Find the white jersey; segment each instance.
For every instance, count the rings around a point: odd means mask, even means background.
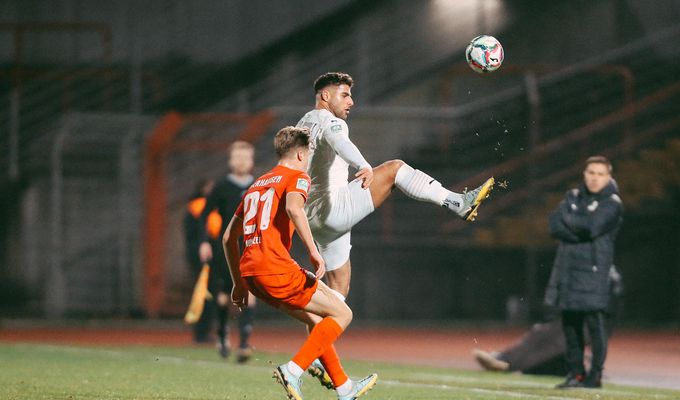
[[[310,129],[310,160],[307,174],[311,177],[312,188],[309,195],[310,199],[313,193],[319,193],[333,191],[346,186],[348,182],[348,168],[349,164],[338,155],[327,139],[332,135],[342,135],[349,138],[349,130],[345,121],[333,115],[330,111],[323,109],[315,109],[305,114],[298,123],[297,127],[304,127]]]
[[[311,187],[306,204],[307,213],[310,219],[319,219],[318,223],[325,223],[328,215],[340,192],[346,191],[348,186],[349,166],[359,169],[370,166],[353,143],[349,140],[349,130],[345,121],[335,116],[329,111],[325,109],[314,109],[304,115],[298,123],[297,127],[304,127],[310,129],[310,157],[308,173],[311,179]],[[318,221],[309,221],[313,223]]]
[[[327,271],[331,271],[340,267],[348,260],[351,247],[350,238],[350,228],[374,210],[370,191],[362,187],[359,181],[348,182],[349,174],[348,166],[360,169],[370,166],[349,138],[349,130],[345,121],[324,109],[315,109],[304,115],[296,126],[310,129],[310,160],[307,172],[311,179],[311,185],[305,207],[311,229],[326,264]]]
[[[371,166],[363,157],[358,149],[349,139],[349,130],[345,121],[333,115],[330,111],[323,109],[315,109],[304,115],[297,125],[299,127],[305,127],[309,129],[311,134],[310,155],[310,162],[308,173],[312,179],[312,192],[333,192],[348,185],[348,165],[358,169]]]

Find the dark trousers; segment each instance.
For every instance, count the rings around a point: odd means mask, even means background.
[[[562,311],[562,324],[566,342],[566,358],[569,370],[572,374],[579,375],[585,375],[584,358],[584,349],[585,345],[584,332],[584,323],[590,337],[592,357],[590,373],[602,373],[607,351],[607,331],[605,313],[602,311]]]
[[[223,292],[230,296],[233,284],[228,268],[224,252],[221,241],[217,240],[211,240],[213,254],[213,258],[210,263],[211,267],[211,273],[209,281],[209,291],[215,298],[211,301],[212,305],[211,316],[217,320],[217,329],[218,339],[223,342],[228,341],[229,335],[229,307],[217,305],[216,298],[219,292]],[[250,305],[246,309],[240,312],[238,316],[239,338],[239,348],[249,348],[249,340],[253,329],[254,313],[254,305]]]
[[[565,363],[565,341],[560,317],[553,320],[534,324],[529,331],[520,338],[517,342],[501,351],[498,358],[510,364],[510,370],[531,374],[563,375],[567,373]]]

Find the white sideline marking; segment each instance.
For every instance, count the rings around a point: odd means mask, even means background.
[[[462,376],[450,375],[442,375],[427,373],[416,373],[412,376],[424,379],[438,380],[445,382],[476,383],[487,383],[491,380],[494,383],[509,386],[543,388],[550,389],[554,387],[549,384],[544,384],[536,382],[522,382],[506,379],[497,379],[495,378],[489,380]],[[651,395],[627,392],[605,388],[595,389],[597,390],[587,389],[566,389],[569,391],[574,390],[578,391],[582,390],[586,390],[595,394],[610,394],[630,396],[638,398],[656,398],[660,399],[669,398],[674,398],[673,396],[660,394]]]
[[[436,380],[447,382],[477,383],[482,382],[488,383],[490,380],[494,383],[512,386],[525,387],[546,388],[548,384],[535,382],[519,382],[515,380],[503,379],[497,379],[497,376],[490,377],[490,379],[482,379],[463,376],[451,375],[443,375],[427,373],[416,373],[412,374],[414,378],[418,378]]]
[[[419,383],[405,382],[390,380],[379,380],[379,383],[396,386],[402,386],[417,387],[448,390],[465,391],[487,394],[503,395],[511,397],[526,398],[535,398],[561,400],[581,399],[581,397],[572,397],[550,396],[536,395],[525,393],[512,392],[503,390],[472,388],[460,386],[453,386],[445,384],[433,384]]]

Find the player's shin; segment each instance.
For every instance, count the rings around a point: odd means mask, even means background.
[[[292,362],[299,366],[302,370],[306,370],[316,358],[318,358],[330,348],[343,331],[342,327],[331,317],[326,317],[313,328],[307,339],[297,354],[293,357]]]
[[[333,344],[320,356],[320,360],[331,379],[335,388],[339,387],[347,382],[349,378],[345,372],[342,366],[338,355]]]
[[[463,206],[463,197],[459,194],[446,189],[435,179],[421,171],[414,169],[405,163],[398,169],[395,180],[395,185],[404,193],[408,196],[416,200],[429,202],[437,205],[446,207],[458,213]]]

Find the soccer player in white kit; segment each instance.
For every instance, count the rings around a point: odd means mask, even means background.
[[[349,138],[349,131],[346,120],[354,103],[351,94],[353,79],[347,73],[329,72],[318,77],[314,84],[316,102],[315,109],[305,114],[296,126],[310,129],[310,157],[308,173],[311,179],[311,187],[305,207],[312,233],[326,265],[326,278],[328,286],[344,301],[349,291],[351,274],[350,254],[351,244],[351,228],[383,203],[395,186],[407,195],[417,200],[432,203],[449,209],[465,220],[474,220],[480,203],[489,196],[494,184],[493,176],[474,190],[461,194],[446,190],[437,180],[399,160],[390,160],[373,169]],[[307,371],[324,386],[332,390],[333,384],[320,360],[315,360]],[[348,182],[350,165],[358,170],[352,181]]]
[[[344,301],[349,291],[351,272],[351,265],[349,261],[351,228],[383,203],[395,186],[411,198],[445,207],[466,220],[474,220],[480,203],[489,196],[494,184],[494,177],[489,178],[478,188],[462,194],[449,191],[435,179],[399,160],[390,160],[373,169],[350,139],[346,120],[354,103],[351,94],[353,79],[346,73],[330,72],[320,76],[314,83],[316,102],[315,109],[305,114],[296,126],[309,128],[311,135],[311,150],[308,174],[311,178],[311,187],[305,207],[312,232],[326,265],[328,286],[336,291]],[[358,170],[353,180],[348,183],[349,165]]]

